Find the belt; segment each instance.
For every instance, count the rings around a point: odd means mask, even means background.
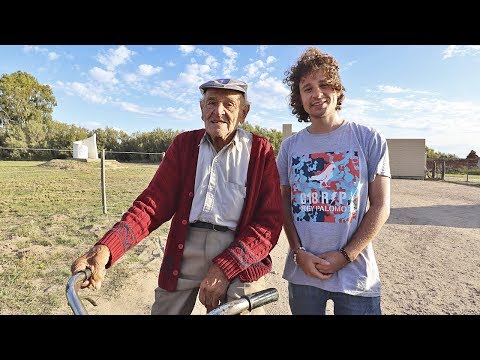
[[[190,223],[190,226],[200,228],[208,229],[218,231],[225,232],[230,230],[227,226],[217,225],[205,222],[200,221],[196,221],[198,222]]]

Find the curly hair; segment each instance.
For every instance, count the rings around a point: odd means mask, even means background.
[[[300,90],[300,82],[303,77],[307,76],[313,72],[318,70],[322,70],[327,80],[327,82],[335,90],[340,92],[337,101],[336,110],[341,110],[342,103],[345,97],[344,94],[345,89],[341,82],[339,72],[339,67],[337,61],[331,56],[322,52],[316,48],[308,47],[292,67],[284,73],[286,77],[284,78],[283,83],[290,87],[290,106],[292,109],[292,114],[296,116],[299,122],[310,122],[308,113],[304,110],[301,99]]]

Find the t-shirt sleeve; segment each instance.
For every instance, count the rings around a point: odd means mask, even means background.
[[[289,142],[285,139],[281,144],[277,157],[276,161],[280,179],[280,185],[285,185],[289,186],[290,185],[288,175],[288,153],[287,149],[288,147],[286,144]]]
[[[368,172],[369,182],[373,182],[377,174],[384,176],[391,177],[389,160],[389,156],[388,145],[386,139],[382,134],[377,131],[375,131],[371,140],[367,158]]]

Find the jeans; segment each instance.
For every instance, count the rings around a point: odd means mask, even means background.
[[[355,296],[343,293],[327,291],[319,288],[307,285],[300,285],[288,282],[289,299],[289,303],[292,315],[325,315],[326,310],[327,300],[331,299],[334,304],[334,315],[381,315],[380,296],[374,297]]]

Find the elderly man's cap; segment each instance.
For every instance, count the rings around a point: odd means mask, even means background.
[[[247,89],[248,85],[245,82],[233,79],[217,79],[215,80],[211,80],[202,84],[199,88],[202,94],[204,94],[207,88],[212,88],[227,89],[239,91],[245,94],[246,94]]]

